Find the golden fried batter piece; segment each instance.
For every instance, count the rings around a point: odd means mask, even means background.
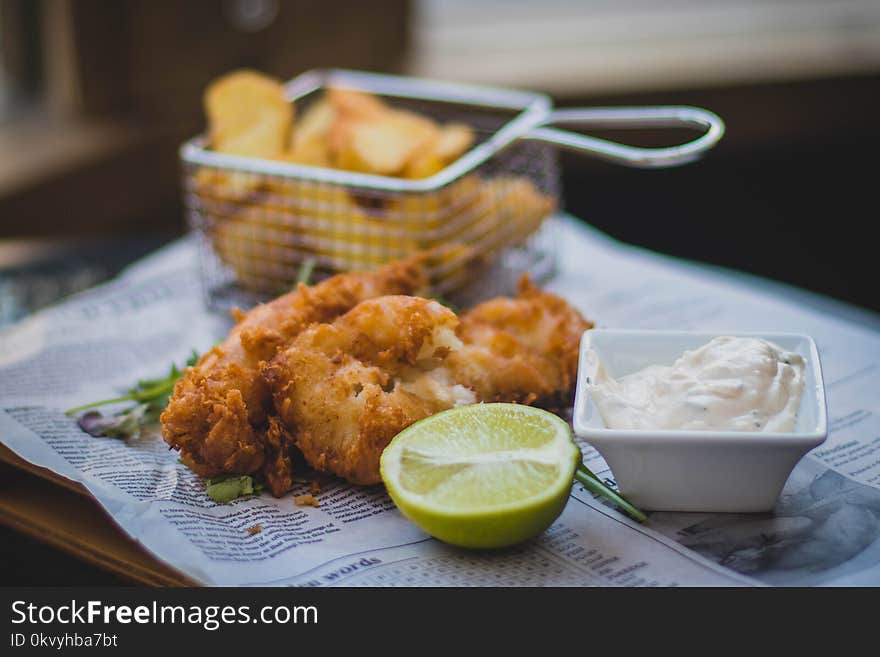
[[[480,304],[461,316],[458,334],[465,346],[451,353],[443,365],[450,370],[451,379],[473,390],[481,401],[517,402],[551,408],[567,405],[573,396],[577,369],[579,341],[583,332],[593,326],[562,298],[536,288],[526,275],[519,280],[518,295],[514,298],[500,297]]]
[[[311,288],[301,284],[293,291],[236,317],[238,321],[223,344],[206,353],[177,383],[168,405],[161,417],[163,436],[172,447],[180,451],[182,461],[200,476],[216,476],[224,473],[247,474],[263,471],[273,493],[280,496],[290,487],[290,451],[294,441],[288,427],[275,419],[271,391],[259,371],[260,362],[271,358],[311,323],[332,321],[364,300],[388,294],[412,294],[424,287],[426,280],[421,257],[416,257],[370,272],[337,275]]]
[[[498,298],[481,304],[458,319],[451,311],[430,300],[393,295],[364,301],[333,322],[310,326],[261,369],[274,394],[276,408],[307,462],[318,471],[333,473],[359,485],[380,482],[379,456],[395,434],[424,417],[458,405],[483,401],[517,402],[554,408],[568,403],[573,393],[580,336],[591,324],[561,298],[537,289],[523,276],[517,298]]]
[[[461,344],[454,334],[458,321],[453,312],[434,301],[410,296],[389,296],[365,301],[331,323],[315,324],[304,331],[262,370],[274,393],[276,407],[281,418],[295,437],[295,443],[311,466],[320,471],[333,473],[360,485],[380,482],[379,457],[392,438],[404,428],[429,415],[456,405],[476,401],[471,391],[450,381],[441,365],[444,358]]]

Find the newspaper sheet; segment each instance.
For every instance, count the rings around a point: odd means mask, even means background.
[[[229,320],[204,310],[194,244],[184,239],[137,263],[113,281],[39,313],[0,334],[0,441],[25,459],[84,485],[122,529],[165,563],[205,585],[368,586],[398,585],[613,586],[880,585],[880,403],[876,383],[880,359],[880,332],[851,321],[825,315],[755,285],[620,244],[572,219],[556,218],[561,265],[549,288],[567,298],[601,326],[640,328],[680,328],[725,331],[795,331],[811,334],[819,345],[828,393],[831,431],[828,440],[798,464],[772,514],[708,514],[654,513],[644,526],[631,521],[575,485],[564,513],[543,536],[523,546],[499,551],[469,551],[450,547],[425,535],[400,515],[381,487],[357,487],[338,482],[321,489],[318,508],[295,506],[292,495],[308,492],[304,483],[280,500],[266,494],[217,505],[205,495],[203,482],[180,463],[157,434],[124,441],[87,436],[63,409],[114,395],[137,379],[164,375],[171,362],[182,363],[193,348],[202,352],[227,333]],[[582,444],[589,467],[613,484],[613,476],[596,451]]]

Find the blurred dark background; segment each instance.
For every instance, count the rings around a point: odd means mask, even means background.
[[[55,263],[70,267],[65,254],[103,238],[102,256],[71,254],[99,269],[78,279],[85,284],[184,230],[178,182],[177,146],[202,128],[201,92],[209,80],[233,68],[247,65],[287,79],[311,67],[340,66],[526,88],[551,93],[559,105],[692,104],[712,109],[726,119],[728,132],[719,148],[697,165],[661,171],[636,171],[566,154],[564,182],[567,210],[622,240],[672,254],[733,267],[787,282],[880,311],[869,266],[874,250],[876,154],[880,141],[880,4],[872,0],[671,0],[659,6],[655,2],[482,0],[380,0],[368,3],[329,0],[194,0],[184,3],[143,0],[0,0],[0,269],[35,261],[50,243]],[[606,135],[642,144],[673,143],[681,134]]]
[[[157,0],[0,0],[0,325],[109,276],[131,260],[184,233],[177,150],[180,142],[202,130],[201,92],[210,79],[243,65],[288,79],[309,68],[335,66],[523,88],[551,93],[558,105],[689,104],[710,108],[726,120],[728,132],[720,146],[698,164],[667,170],[629,170],[566,153],[564,179],[566,207],[573,214],[620,239],[666,253],[748,271],[880,311],[875,281],[878,162],[880,145],[880,3],[875,0],[673,0],[593,1],[469,0],[191,0],[185,3]],[[2,530],[3,583],[49,582],[82,583],[98,581],[93,571],[49,559],[36,544],[18,544],[15,532]],[[683,134],[599,134],[644,145],[674,144]],[[39,560],[42,571],[27,567]]]

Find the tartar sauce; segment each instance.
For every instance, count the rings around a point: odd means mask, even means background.
[[[607,427],[614,429],[661,429],[786,432],[794,429],[804,385],[804,359],[798,354],[785,351],[777,345],[762,339],[723,336],[715,338],[698,349],[687,351],[671,366],[651,366],[616,380],[607,376],[600,364],[595,379],[590,384],[590,393]]]

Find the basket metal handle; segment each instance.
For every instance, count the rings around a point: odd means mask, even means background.
[[[548,142],[570,150],[590,153],[601,159],[633,167],[652,168],[677,166],[695,160],[717,143],[726,131],[721,118],[709,110],[686,106],[659,106],[655,107],[609,107],[560,109],[548,113],[547,117],[521,138]],[[706,131],[699,138],[676,146],[657,148],[640,148],[550,127],[566,125],[584,127],[623,129],[638,128],[698,128]]]

